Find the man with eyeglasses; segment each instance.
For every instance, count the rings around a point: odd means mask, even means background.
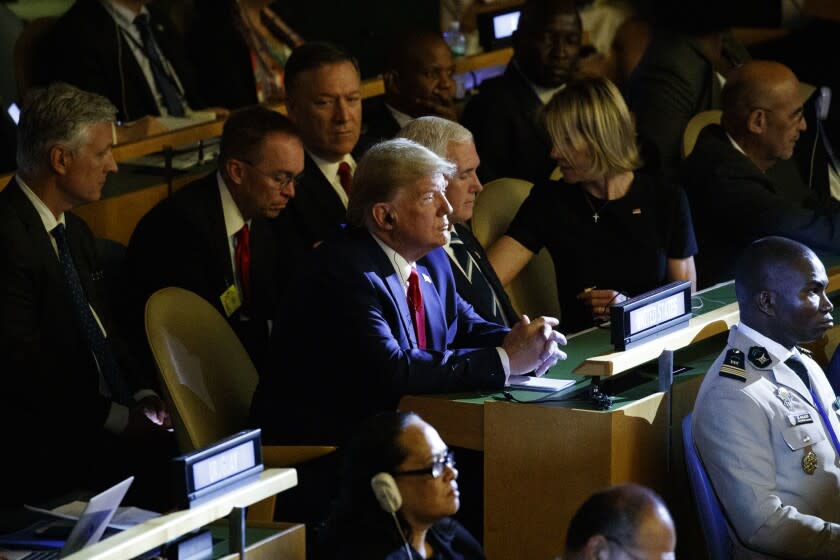
[[[565,560],[670,560],[675,559],[676,533],[672,518],[662,499],[650,489],[636,484],[623,484],[597,492],[588,498],[579,508],[572,519],[567,532]]]
[[[228,319],[259,371],[264,365],[277,294],[276,281],[277,258],[274,238],[267,219],[277,217],[295,195],[295,186],[304,167],[303,147],[295,126],[282,114],[254,105],[231,114],[224,126],[217,171],[188,185],[159,204],[140,220],[129,243],[126,259],[127,308],[128,320],[134,325],[138,342],[144,344],[143,318],[145,303],[150,295],[162,287],[175,286],[193,291],[215,306]]]
[[[754,240],[769,235],[778,235],[796,240],[823,254],[840,254],[840,212],[819,204],[813,190],[803,192],[793,179],[785,181],[772,178],[766,174],[777,162],[790,159],[801,134],[807,127],[803,114],[803,98],[799,81],[790,69],[779,63],[767,61],[751,61],[732,71],[722,93],[722,119],[720,125],[710,125],[703,129],[691,154],[683,163],[683,184],[690,202],[696,235],[700,250],[697,256],[698,286],[703,287],[733,278],[737,255]]]

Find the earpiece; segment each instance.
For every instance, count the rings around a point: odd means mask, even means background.
[[[371,482],[371,486],[375,496],[383,510],[389,513],[395,513],[402,506],[402,499],[398,488],[392,475],[386,472],[381,472],[372,477]]]
[[[386,472],[381,472],[371,477],[371,486],[375,496],[380,505],[385,512],[389,513],[394,521],[396,529],[402,539],[407,560],[413,558],[407,539],[401,527],[396,514],[402,504],[402,498],[393,476]]]
[[[817,118],[821,121],[826,120],[829,112],[831,101],[831,89],[825,86],[819,88],[815,102],[815,109]]]

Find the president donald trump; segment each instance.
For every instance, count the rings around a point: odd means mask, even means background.
[[[451,207],[445,196],[447,180],[455,171],[455,165],[410,140],[396,139],[373,146],[359,163],[351,189],[347,215],[348,226],[319,246],[296,276],[275,324],[272,366],[261,380],[253,402],[254,419],[263,429],[264,440],[272,443],[341,444],[361,421],[379,411],[395,409],[402,395],[477,390],[501,390],[510,374],[543,373],[565,355],[558,348],[566,339],[553,329],[558,319],[542,317],[532,320],[524,316],[511,329],[483,320],[457,293],[448,258],[442,247],[449,239]]]

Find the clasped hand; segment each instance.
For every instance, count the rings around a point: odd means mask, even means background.
[[[559,360],[566,360],[566,354],[559,349],[558,345],[566,345],[566,339],[564,335],[552,328],[560,323],[557,318],[549,317],[540,317],[531,322],[527,315],[522,315],[521,320],[514,325],[504,340],[502,346],[509,358],[511,375],[519,375],[534,371],[537,376],[541,376]]]

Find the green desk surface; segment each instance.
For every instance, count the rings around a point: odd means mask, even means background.
[[[109,175],[102,192],[102,199],[105,199],[122,195],[167,183],[165,170],[120,163],[118,172]],[[195,166],[182,171],[175,171],[173,177],[199,177],[213,171],[216,166],[215,161]]]
[[[547,372],[547,377],[574,380],[576,385],[564,392],[573,392],[591,385],[592,378],[571,373],[576,367],[589,357],[613,351],[609,329],[594,328],[569,336],[567,346],[563,348],[568,357]],[[676,351],[674,366],[691,368],[686,372],[675,376],[674,383],[678,384],[692,377],[705,374],[726,344],[727,333],[722,333]],[[692,308],[695,315],[713,311],[736,300],[734,284],[730,282],[697,292],[692,298]],[[613,409],[627,403],[650,395],[658,390],[656,362],[637,369],[637,375],[650,376],[650,381],[642,383],[628,390],[615,395]],[[502,393],[493,392],[467,393],[442,395],[438,397],[462,403],[481,404],[488,400],[505,399]],[[510,394],[521,401],[533,401],[548,396],[546,392],[530,390],[510,390]],[[591,403],[579,400],[567,400],[556,404],[576,408],[595,409]],[[836,323],[840,324],[840,292],[833,292],[832,299],[835,303],[834,315]],[[829,259],[823,258],[826,268],[840,263],[840,258]]]

